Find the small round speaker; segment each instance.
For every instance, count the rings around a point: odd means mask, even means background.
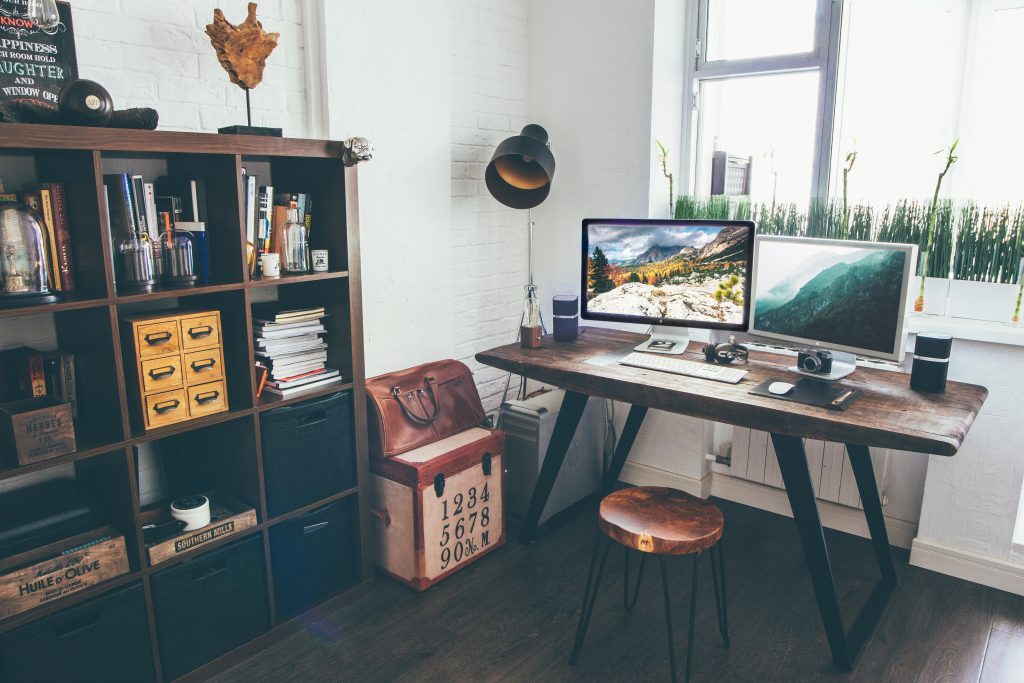
[[[62,123],[71,125],[94,126],[104,126],[109,124],[114,111],[112,99],[108,91],[101,84],[88,80],[80,79],[72,82],[61,90],[58,100],[59,114]]]

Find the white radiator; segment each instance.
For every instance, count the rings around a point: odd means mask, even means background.
[[[714,453],[726,457],[728,464],[716,462],[711,466],[714,472],[778,488],[784,488],[770,436],[764,432],[737,427],[730,428],[715,428]],[[861,505],[854,475],[845,451],[846,445],[807,439],[805,445],[809,468],[816,495],[820,499],[860,509]],[[890,450],[871,448],[870,451],[881,501],[885,506],[889,470]]]

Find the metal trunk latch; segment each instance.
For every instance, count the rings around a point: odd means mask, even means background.
[[[443,495],[445,487],[445,478],[442,473],[438,473],[434,479],[434,484],[433,484],[436,496],[439,498]]]
[[[492,454],[489,452],[485,452],[482,457],[482,466],[483,472],[485,476],[490,476],[492,471]]]

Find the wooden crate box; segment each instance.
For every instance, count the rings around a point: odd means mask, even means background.
[[[504,543],[504,432],[473,427],[454,436],[392,458],[374,459],[371,463],[371,508],[376,562],[386,573],[420,591],[424,590]]]

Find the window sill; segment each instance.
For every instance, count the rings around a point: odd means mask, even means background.
[[[1024,346],[1024,324],[1012,325],[1010,324],[934,315],[913,314],[907,317],[907,331],[911,333],[930,332],[950,334],[956,339],[1017,346]]]

